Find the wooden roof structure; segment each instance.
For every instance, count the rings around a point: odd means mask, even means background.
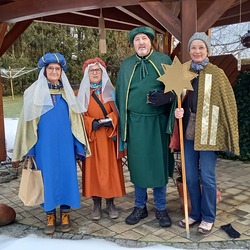
[[[143,25],[152,27],[156,32],[167,35],[172,35],[180,41],[181,61],[186,61],[188,58],[186,47],[188,40],[195,31],[202,31],[206,32],[212,27],[250,21],[250,0],[104,0],[69,0],[58,0],[54,1],[46,0],[0,0],[0,57],[5,52],[33,21],[39,21],[52,23],[56,23],[98,28],[98,21],[101,15],[104,17],[106,29],[122,30],[130,30],[135,27]],[[14,28],[6,33],[6,23],[15,23]]]
[[[199,31],[208,32],[211,27],[226,25],[237,23],[250,21],[250,0],[69,0],[58,0],[54,1],[48,0],[0,0],[0,57],[4,54],[33,21],[45,22],[98,28],[98,20],[102,14],[105,21],[105,29],[111,29],[128,31],[135,27],[143,25],[152,27],[156,32],[165,35],[165,52],[174,55],[179,55],[180,60],[184,62],[188,60],[189,56],[186,49],[189,38],[194,32]],[[6,160],[6,152],[1,148],[5,147],[5,142],[3,121],[2,100],[0,101],[0,160]],[[172,52],[172,37],[176,38],[181,42]],[[13,29],[8,30],[8,23],[14,23]],[[0,92],[0,99],[2,97]]]

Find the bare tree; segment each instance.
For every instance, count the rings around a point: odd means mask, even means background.
[[[242,37],[247,33],[250,28],[250,23],[245,23],[216,27],[211,29],[211,34],[212,54],[215,55],[219,55],[232,54],[238,59],[249,58],[250,56],[250,49],[243,46],[241,42]]]

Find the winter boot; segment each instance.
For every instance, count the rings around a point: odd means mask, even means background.
[[[47,224],[45,228],[44,229],[44,233],[47,234],[53,234],[55,231],[56,216],[56,212],[51,212],[53,213],[47,213]]]
[[[126,223],[130,225],[133,225],[139,223],[140,220],[146,218],[148,215],[147,207],[145,206],[144,208],[140,208],[134,207],[134,208],[132,212],[125,220]]]
[[[106,199],[106,211],[111,219],[115,219],[119,217],[119,213],[114,204],[114,198],[108,198],[110,199]]]
[[[166,209],[162,210],[158,210],[156,209],[155,215],[156,217],[159,221],[159,225],[162,227],[171,227],[172,223],[172,222],[168,214]]]
[[[69,232],[71,229],[71,224],[69,212],[60,211],[61,225],[61,231],[65,233],[65,232]]]
[[[102,213],[101,206],[101,202],[102,198],[100,197],[93,196],[92,198],[94,203],[92,214],[92,220],[100,220],[101,218]]]

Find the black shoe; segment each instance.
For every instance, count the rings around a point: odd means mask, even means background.
[[[125,222],[130,225],[132,225],[136,224],[142,219],[147,217],[148,216],[148,212],[146,206],[144,208],[140,208],[134,207],[134,209],[132,213],[125,219]]]
[[[156,215],[156,217],[159,221],[159,225],[162,227],[171,227],[172,223],[172,222],[168,214],[166,209],[164,210],[158,210],[156,209],[155,217]]]

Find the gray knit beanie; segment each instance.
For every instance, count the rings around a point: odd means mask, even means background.
[[[190,47],[191,43],[195,40],[200,40],[204,42],[207,48],[209,54],[211,51],[211,44],[210,37],[208,36],[203,32],[197,32],[195,33],[194,33],[192,37],[190,39],[188,43],[188,51],[190,51]]]

